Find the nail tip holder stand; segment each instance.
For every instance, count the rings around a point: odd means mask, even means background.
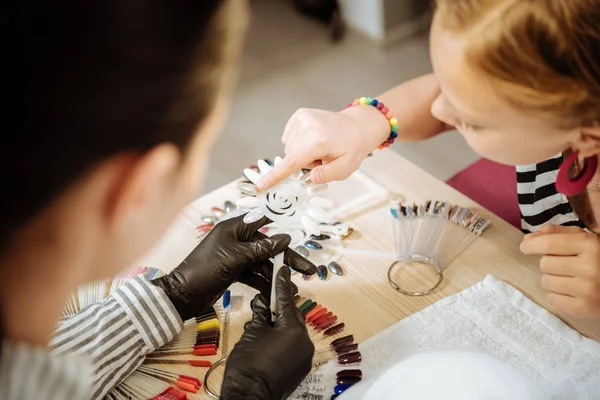
[[[409,296],[422,296],[432,293],[442,284],[444,278],[443,271],[450,263],[490,225],[490,221],[469,209],[453,205],[447,202],[437,201],[429,201],[424,204],[403,207],[398,199],[390,199],[390,206],[397,256],[397,260],[392,263],[388,270],[387,277],[390,284],[396,291]],[[429,266],[438,277],[432,287],[421,291],[412,291],[404,288],[392,277],[395,269],[415,262]]]

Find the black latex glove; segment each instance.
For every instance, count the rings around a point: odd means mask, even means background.
[[[289,248],[290,237],[284,234],[268,237],[258,232],[259,228],[270,222],[265,218],[250,224],[243,223],[243,215],[217,224],[214,228],[181,264],[168,275],[156,279],[152,282],[166,291],[167,295],[184,321],[200,314],[213,305],[230,285],[237,281],[244,283],[264,293],[270,292],[273,264],[268,260],[285,250],[285,263],[302,274],[315,274],[316,268],[312,263]]]
[[[221,400],[278,400],[285,399],[292,393],[311,370],[314,346],[308,335],[304,319],[294,303],[294,289],[291,284],[289,268],[282,268],[276,277],[277,309],[278,318],[275,324],[271,324],[271,313],[266,297],[259,293],[252,302],[253,318],[246,324],[244,334],[231,353],[227,362],[221,393]]]

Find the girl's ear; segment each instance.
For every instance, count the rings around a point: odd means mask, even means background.
[[[589,127],[583,127],[579,128],[579,133],[577,139],[573,142],[572,146],[574,150],[579,150],[581,157],[589,157],[595,155],[600,155],[600,126],[597,125]]]

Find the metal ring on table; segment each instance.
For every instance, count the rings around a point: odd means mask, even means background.
[[[214,370],[219,366],[227,361],[228,357],[224,357],[215,362],[207,371],[204,378],[204,388],[208,395],[215,399],[220,399],[220,395],[218,395],[213,392],[209,389],[208,381],[209,377]]]
[[[423,296],[431,293],[439,287],[443,280],[443,273],[436,262],[429,258],[424,256],[418,255],[413,255],[400,260],[398,260],[391,264],[388,270],[387,274],[390,285],[397,291],[403,294],[410,296]],[[438,279],[434,286],[427,290],[418,292],[408,291],[401,288],[392,278],[392,272],[395,267],[407,264],[411,262],[419,262],[431,266],[438,275]]]

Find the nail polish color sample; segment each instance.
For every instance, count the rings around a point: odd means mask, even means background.
[[[327,320],[333,316],[333,313],[331,312],[327,312],[327,313],[321,316],[312,322],[313,327],[314,326],[317,326],[322,323],[322,322]]]
[[[306,301],[301,304],[298,308],[301,313],[306,307],[313,303],[312,299],[307,299]]]
[[[224,204],[224,208],[226,212],[231,212],[235,210],[237,208],[234,203],[230,201],[226,201]]]
[[[335,347],[338,346],[345,344],[353,343],[354,342],[354,338],[353,335],[349,335],[342,337],[335,340],[331,342],[331,345]]]
[[[337,377],[357,377],[362,378],[363,374],[361,370],[359,369],[345,369],[347,370],[342,370],[337,373]]]
[[[340,323],[329,328],[323,332],[324,337],[325,336],[329,336],[334,335],[340,332],[345,328],[345,324],[344,323]]]
[[[341,364],[348,364],[357,363],[361,361],[362,361],[362,356],[360,352],[356,351],[356,352],[349,353],[342,355],[338,357],[338,362]]]
[[[220,340],[220,336],[216,335],[214,336],[210,336],[200,337],[196,339],[195,346],[197,346],[209,344],[213,344],[218,345],[218,344]]]
[[[326,267],[323,265],[319,265],[317,268],[317,274],[321,281],[322,280],[326,280],[327,278],[328,272],[327,267]]]
[[[215,216],[220,217],[224,216],[226,214],[225,210],[222,209],[218,207],[213,207],[212,206],[211,211]]]
[[[307,298],[303,297],[299,297],[299,299],[295,301],[297,302],[295,304],[298,309],[305,301],[306,303]]]
[[[363,379],[359,377],[339,377],[336,379],[336,383],[339,385],[353,385],[361,381]]]
[[[323,308],[314,314],[306,321],[308,323],[306,324],[311,324],[316,320],[327,313],[328,312],[327,308]]]
[[[316,308],[318,304],[316,302],[312,302],[312,304],[307,307],[303,310],[301,311],[303,315],[304,316],[305,316],[311,311],[315,308]]]
[[[217,348],[215,344],[202,344],[200,345],[196,345],[194,346],[194,350],[203,349],[214,349],[216,350]]]
[[[333,325],[337,320],[339,318],[335,315],[332,315],[331,317],[324,321],[323,321],[315,327],[315,329],[320,330],[322,330],[328,328],[328,327]]]
[[[323,309],[322,305],[317,305],[314,309],[307,313],[305,317],[306,321],[308,322],[309,319],[314,315]]]
[[[320,241],[329,240],[331,237],[325,234],[321,234],[319,235],[311,235],[310,238],[311,240],[315,240]]]
[[[258,191],[255,185],[251,183],[241,182],[240,181],[237,185],[238,190],[244,194],[250,196],[256,196],[258,192]]]
[[[322,245],[316,242],[317,241],[307,240],[304,245],[308,248],[310,249],[317,250],[321,250],[323,249]],[[204,221],[207,222],[211,222],[209,221]]]
[[[211,224],[215,224],[218,220],[218,218],[214,216],[206,215],[204,216],[202,216],[201,219],[203,222]]]
[[[198,332],[197,338],[207,337],[212,337],[219,336],[220,334],[220,330],[217,328],[213,328],[215,329],[211,329]]]
[[[196,356],[207,356],[216,355],[217,353],[216,347],[215,349],[199,349],[193,350],[193,352],[192,354]]]
[[[349,343],[351,344],[346,344],[338,346],[334,348],[337,354],[343,354],[355,351],[359,348],[357,343]]]
[[[344,391],[348,389],[351,385],[336,385],[334,389],[334,393],[338,395],[342,394]]]
[[[214,228],[214,224],[203,224],[205,225],[200,225],[195,228],[196,231],[201,232],[209,232]]]
[[[297,252],[297,253],[306,258],[307,256],[308,258],[310,254],[307,248],[303,246],[298,246],[293,249]]]
[[[333,273],[340,276],[344,275],[344,272],[340,265],[336,262],[330,262],[328,265],[329,270]]]

